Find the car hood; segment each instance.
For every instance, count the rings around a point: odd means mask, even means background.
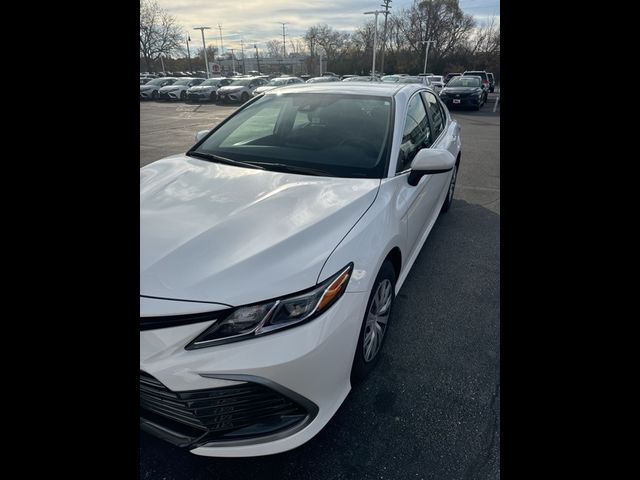
[[[259,301],[293,293],[315,285],[323,265],[332,251],[374,201],[380,183],[380,179],[352,179],[291,174],[230,166],[179,155],[152,163],[141,169],[140,214],[140,295],[174,299],[220,303],[234,306]]]
[[[219,92],[232,92],[239,91],[245,88],[249,88],[248,87],[242,86],[223,86],[218,89]]]
[[[161,92],[166,91],[171,91],[175,89],[185,89],[190,88],[185,85],[167,85],[162,87],[158,90]]]
[[[206,85],[208,86],[194,86],[189,88],[188,91],[200,92],[203,91],[210,91],[215,89],[217,87],[210,85]]]
[[[272,90],[272,89],[279,88],[275,86],[263,86],[256,88],[254,91],[254,93],[260,93]]]
[[[453,94],[464,94],[478,92],[480,89],[480,87],[457,87],[449,88],[451,87],[446,87],[440,92],[442,93]]]

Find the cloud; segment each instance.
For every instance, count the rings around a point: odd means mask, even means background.
[[[382,0],[328,0],[305,4],[301,4],[290,0],[272,0],[268,2],[261,0],[158,0],[159,5],[177,18],[178,23],[188,31],[196,45],[200,45],[201,34],[192,28],[198,26],[209,26],[212,30],[205,30],[205,43],[220,46],[220,32],[218,24],[222,26],[223,48],[240,48],[240,38],[247,44],[258,43],[259,49],[266,42],[273,39],[282,39],[282,22],[288,23],[285,27],[287,36],[292,39],[301,37],[308,28],[317,24],[325,23],[337,30],[351,32],[371,19],[371,16],[365,16],[363,12],[382,8]],[[495,11],[499,12],[499,2],[495,0],[464,0],[459,3],[465,12],[474,15],[479,20],[491,15]],[[393,0],[390,7],[392,12],[412,6],[413,0]],[[383,17],[379,16],[381,22]]]

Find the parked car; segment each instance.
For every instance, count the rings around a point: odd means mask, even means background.
[[[260,77],[251,77],[247,78],[242,78],[234,80],[233,82],[226,86],[219,88],[217,92],[218,96],[218,101],[222,103],[233,102],[239,102],[243,103],[249,100],[253,96],[253,92],[255,89],[268,83],[267,79]]]
[[[493,93],[495,88],[495,80],[493,74],[489,72],[487,72],[487,74],[489,82],[489,92]]]
[[[431,81],[430,83],[429,77],[423,76],[410,76],[406,75],[408,76],[403,76],[398,79],[396,83],[410,83],[421,84],[427,86],[431,86]]]
[[[426,77],[428,78],[433,89],[438,93],[444,86],[444,81],[443,76],[435,75],[431,76]]]
[[[199,78],[181,77],[171,84],[161,87],[158,92],[158,98],[166,100],[180,100],[185,101],[187,98],[187,90],[192,87],[201,84],[205,79]]]
[[[445,86],[451,79],[457,76],[461,76],[463,74],[459,73],[448,73],[444,78],[444,82]]]
[[[486,101],[487,94],[481,83],[481,77],[477,76],[464,75],[452,79],[440,92],[440,99],[449,107],[454,106],[471,107],[477,110],[481,108]]]
[[[155,100],[159,97],[159,90],[164,86],[173,84],[178,79],[173,77],[161,77],[151,80],[143,85],[140,85],[140,99],[149,100],[147,99]]]
[[[297,77],[279,77],[271,80],[265,85],[261,86],[257,88],[253,91],[253,95],[255,96],[270,90],[288,85],[297,84],[301,84],[305,82]]]
[[[395,74],[391,75],[386,75],[381,77],[381,81],[385,83],[396,83],[402,76],[400,75]]]
[[[339,82],[340,78],[336,77],[329,75],[331,76],[323,77],[315,77],[311,78],[304,83],[314,83],[335,82]]]
[[[154,78],[152,77],[146,77],[140,76],[140,85],[143,85],[147,83]]]
[[[461,155],[460,127],[434,92],[419,84],[290,85],[269,92],[237,110],[210,131],[198,132],[197,142],[187,153],[160,160],[140,168],[140,428],[199,455],[234,457],[267,455],[291,450],[310,440],[330,421],[350,391],[374,369],[393,321],[394,302],[439,215],[451,207]]]
[[[342,79],[342,82],[381,82],[380,78],[376,76],[350,76]]]
[[[482,86],[485,90],[487,94],[489,90],[489,79],[486,71],[465,71],[462,76],[480,76],[482,82]]]
[[[217,91],[219,88],[230,84],[233,80],[223,77],[217,77],[204,80],[198,85],[193,86],[187,89],[187,100],[192,101],[213,101],[217,100]]]
[[[339,82],[340,78],[336,76],[321,76],[319,77],[314,77],[307,80],[306,83],[315,83],[334,82]]]

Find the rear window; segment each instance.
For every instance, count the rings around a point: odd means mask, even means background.
[[[479,76],[483,78],[481,79],[488,80],[488,78],[486,72],[476,71],[472,71],[468,72],[465,72],[464,75],[467,76]]]

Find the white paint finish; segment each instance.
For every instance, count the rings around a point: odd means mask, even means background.
[[[157,297],[217,302],[236,306],[290,294],[313,286],[327,257],[374,200],[380,180],[306,176],[237,167],[180,156],[159,161],[141,169],[140,222],[141,294]]]
[[[395,121],[389,170],[385,179],[349,179],[296,175],[215,164],[178,155],[151,164],[141,170],[141,294],[177,299],[174,313],[197,312],[222,308],[205,302],[239,305],[290,294],[312,286],[353,262],[354,270],[344,296],[324,314],[308,323],[279,332],[242,341],[196,350],[184,350],[185,346],[208,327],[208,323],[141,332],[141,368],[175,391],[211,388],[213,379],[200,377],[200,373],[256,375],[286,387],[319,405],[318,416],[307,427],[291,436],[271,442],[231,447],[202,447],[192,450],[195,454],[215,456],[244,456],[265,455],[290,450],[309,440],[328,422],[348,393],[350,370],[370,290],[384,259],[395,246],[402,252],[402,269],[395,288],[398,293],[437,218],[447,193],[451,172],[424,176],[416,188],[407,183],[408,172],[395,176],[395,171],[408,100],[412,94],[425,88],[419,85],[365,84],[354,86],[340,82],[284,87],[265,93],[270,96],[293,91],[335,92],[395,97]],[[456,159],[461,147],[459,127],[446,110],[447,126],[432,147],[448,150]],[[171,313],[170,300],[141,301],[141,316]]]

